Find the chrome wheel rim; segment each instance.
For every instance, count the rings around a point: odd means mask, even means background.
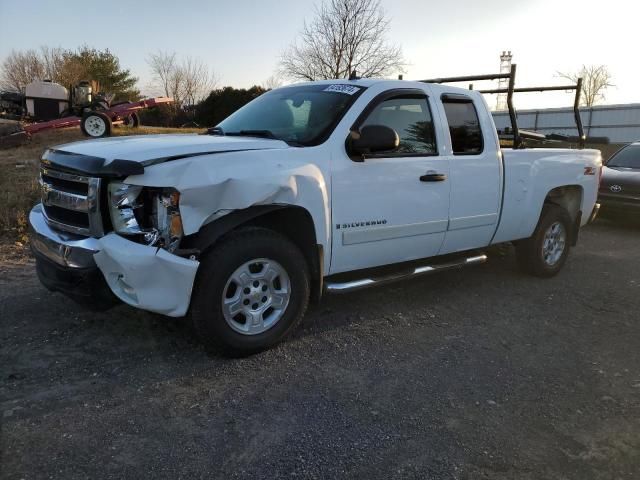
[[[264,332],[273,327],[283,316],[289,303],[291,294],[290,279],[285,269],[276,261],[264,258],[258,258],[245,263],[235,270],[226,283],[222,296],[222,312],[227,323],[234,331],[246,335],[256,335]]]
[[[555,266],[561,258],[565,250],[566,244],[566,230],[562,223],[558,222],[554,222],[546,231],[543,239],[542,256],[544,263],[548,266]]]
[[[85,129],[91,136],[95,137],[99,137],[105,134],[106,129],[106,125],[105,121],[101,118],[97,116],[90,116],[85,123]]]

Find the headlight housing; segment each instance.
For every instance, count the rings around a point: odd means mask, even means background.
[[[152,246],[158,246],[171,252],[175,251],[178,247],[183,235],[182,223],[179,208],[180,193],[172,188],[159,188],[145,187],[116,182],[109,183],[108,192],[111,221],[115,232],[137,242]]]

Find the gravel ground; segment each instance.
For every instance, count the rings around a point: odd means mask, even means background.
[[[37,283],[32,265],[6,264],[0,267],[0,477],[9,479],[56,478],[294,478],[567,479],[640,479],[640,229],[600,222],[586,229],[565,270],[555,279],[541,280],[518,274],[511,249],[497,249],[486,265],[348,295],[329,297],[311,311],[296,334],[279,348],[244,359],[227,359],[198,346],[183,321],[168,319],[122,306],[101,314],[88,313],[58,294],[49,293]]]

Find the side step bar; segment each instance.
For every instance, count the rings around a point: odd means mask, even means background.
[[[429,266],[422,266],[414,268],[411,272],[395,274],[377,277],[354,280],[341,283],[333,282],[325,282],[325,289],[327,293],[344,293],[369,287],[381,285],[397,281],[428,274],[456,268],[484,263],[487,259],[487,255],[480,255],[471,257],[452,262]]]

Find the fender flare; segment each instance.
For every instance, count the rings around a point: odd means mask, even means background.
[[[228,232],[254,219],[274,211],[291,208],[292,205],[273,204],[271,205],[259,205],[234,211],[202,227],[199,231],[184,238],[180,249],[174,253],[183,256],[194,256],[198,258],[204,253],[215,245],[218,240]],[[313,252],[302,253],[307,257],[312,276],[312,284],[311,301],[316,304],[320,301],[323,292],[324,274],[324,250],[322,244],[316,243]],[[303,208],[295,206],[292,208]]]
[[[226,215],[203,226],[198,232],[184,237],[180,250],[186,253],[188,252],[199,256],[210,248],[225,234],[239,226],[253,219],[275,210],[286,208],[288,205],[259,205],[243,209],[234,211]]]

